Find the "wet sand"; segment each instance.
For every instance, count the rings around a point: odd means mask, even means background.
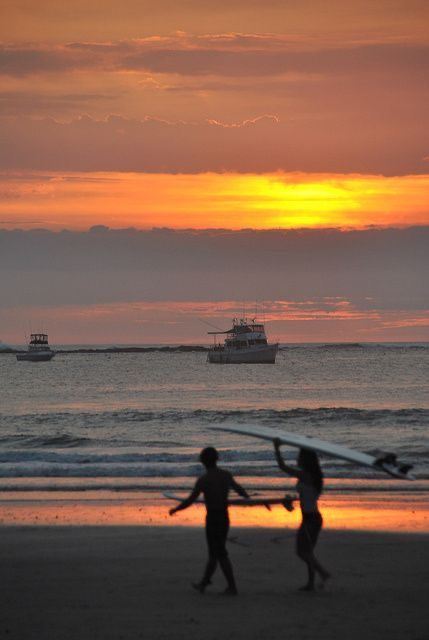
[[[1,596],[0,637],[43,640],[47,639],[106,640],[115,639],[186,640],[255,639],[288,638],[292,640],[345,638],[349,639],[425,640],[428,632],[429,536],[425,534],[355,532],[330,530],[323,532],[318,549],[320,558],[335,575],[326,590],[312,594],[296,591],[306,578],[304,567],[294,555],[294,533],[293,529],[233,528],[229,548],[236,572],[240,594],[237,598],[219,595],[224,587],[223,577],[217,573],[213,585],[204,597],[191,590],[190,581],[201,578],[206,552],[203,530],[195,527],[63,526],[2,526],[0,530],[1,541],[0,554]]]
[[[0,526],[38,525],[43,526],[126,526],[201,527],[205,516],[204,505],[196,505],[171,519],[167,510],[176,503],[167,499],[159,492],[65,491],[9,491],[3,491],[0,500]],[[425,490],[403,493],[395,491],[359,492],[343,494],[325,493],[319,502],[323,516],[325,529],[380,531],[396,533],[429,533],[429,503],[427,497],[429,488],[425,486]],[[253,528],[274,528],[295,530],[299,525],[301,516],[299,507],[289,514],[282,506],[275,506],[269,511],[263,507],[234,507],[229,510],[232,527]],[[284,495],[283,491],[275,493],[276,497]],[[181,492],[182,497],[186,496],[189,492]]]

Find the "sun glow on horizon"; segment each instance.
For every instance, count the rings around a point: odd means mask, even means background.
[[[279,179],[273,179],[267,178],[267,184],[262,184],[260,199],[253,204],[256,209],[263,210],[268,205],[272,216],[271,221],[273,227],[318,227],[329,224],[329,220],[339,215],[344,216],[347,211],[359,210],[359,202],[357,197],[352,195],[347,187],[336,185],[330,182],[304,182],[292,183]]]
[[[162,227],[181,228],[250,228],[259,229],[278,228],[331,227],[405,226],[429,223],[429,175],[393,177],[357,175],[287,173],[263,174],[150,174],[98,172],[90,173],[54,173],[2,174],[0,178],[3,193],[0,208],[0,226],[5,228],[38,226],[52,229],[65,228],[83,230],[93,225],[102,224],[115,228],[133,227],[140,228]]]

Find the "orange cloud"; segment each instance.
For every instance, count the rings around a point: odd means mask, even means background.
[[[66,4],[54,3],[50,0],[38,0],[36,12],[31,3],[3,0],[2,5],[4,9],[0,29],[0,37],[28,41],[34,39],[34,35],[54,43],[62,40],[73,41],[80,37],[86,40],[103,37],[108,39],[149,37],[158,34],[169,38],[174,31],[178,35],[188,32],[205,35],[208,23],[212,32],[228,36],[230,31],[265,32],[280,33],[282,29],[287,31],[288,38],[297,40],[304,35],[315,34],[330,40],[344,39],[348,36],[348,41],[379,37],[404,39],[409,38],[427,38],[428,6],[420,0],[397,1],[392,8],[392,0],[378,0],[377,3],[360,0],[345,4],[343,0],[332,0],[328,3],[317,0],[308,0],[303,8],[299,3],[281,2],[277,0],[265,0],[263,4],[250,0],[189,0],[176,6],[169,0],[159,0],[155,3],[144,0],[123,0],[120,12],[115,0],[92,0],[90,4],[83,0],[70,0]]]
[[[49,318],[49,329],[52,342],[58,344],[88,343],[93,344],[125,344],[173,343],[210,344],[211,338],[206,333],[216,327],[223,330],[229,328],[232,318],[246,314],[251,317],[255,315],[266,322],[270,339],[282,342],[319,342],[424,341],[428,339],[429,321],[429,310],[402,311],[377,309],[359,309],[346,300],[340,298],[305,301],[282,301],[261,303],[256,308],[249,304],[245,310],[242,302],[227,300],[214,302],[200,301],[125,302],[120,303],[31,307],[11,307],[0,311],[0,318],[3,329],[2,340],[12,343],[23,343],[25,334],[30,328],[21,321],[23,317],[32,319],[32,330],[39,330],[46,325],[46,318]]]

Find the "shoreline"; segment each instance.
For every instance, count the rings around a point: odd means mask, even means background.
[[[72,349],[52,349],[56,355],[91,354],[89,353],[102,354],[127,353],[150,353],[155,352],[168,353],[209,352],[209,347],[194,345],[180,345],[178,346],[157,346],[137,347],[133,346],[127,347],[79,347]],[[10,348],[0,350],[0,355],[20,354],[29,352],[24,348],[20,349]]]
[[[212,345],[184,344],[159,344],[139,346],[140,345],[123,345],[119,346],[113,345],[70,345],[62,345],[59,349],[53,347],[52,350],[57,354],[83,354],[94,353],[98,354],[131,353],[150,353],[154,352],[169,353],[205,353],[211,350]],[[400,348],[425,349],[429,347],[429,342],[423,341],[407,341],[381,342],[377,341],[367,342],[359,342],[352,341],[348,342],[301,342],[283,343],[279,344],[279,351],[301,348],[344,349],[387,348]],[[3,345],[0,349],[0,355],[14,355],[28,352],[27,345],[11,346],[7,346]]]
[[[160,491],[128,491],[88,490],[81,492],[56,491],[6,492],[0,496],[0,529],[16,525],[24,527],[97,526],[101,527],[118,526],[138,526],[143,527],[158,526],[164,528],[200,528],[204,522],[205,514],[204,504],[195,505],[171,518],[167,510],[176,503],[164,497]],[[390,493],[372,493],[324,494],[320,501],[320,506],[324,519],[326,530],[331,530],[421,534],[429,534],[429,506],[426,492],[406,493]],[[298,504],[291,514],[280,505],[269,510],[264,507],[230,507],[231,526],[250,527],[261,529],[293,530],[299,526],[300,512]],[[186,493],[179,493],[184,497]]]

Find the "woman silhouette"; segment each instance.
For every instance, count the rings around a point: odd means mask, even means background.
[[[302,521],[297,533],[296,544],[297,555],[307,564],[308,572],[308,582],[300,589],[304,591],[314,591],[315,573],[321,577],[321,588],[330,576],[329,572],[321,565],[314,555],[314,549],[323,524],[322,516],[318,508],[318,500],[323,488],[323,474],[320,467],[318,456],[314,451],[307,449],[300,449],[297,461],[297,467],[290,466],[285,463],[280,452],[280,439],[274,439],[274,446],[276,458],[279,468],[290,476],[296,477],[298,481],[296,486],[299,497],[302,516]]]

